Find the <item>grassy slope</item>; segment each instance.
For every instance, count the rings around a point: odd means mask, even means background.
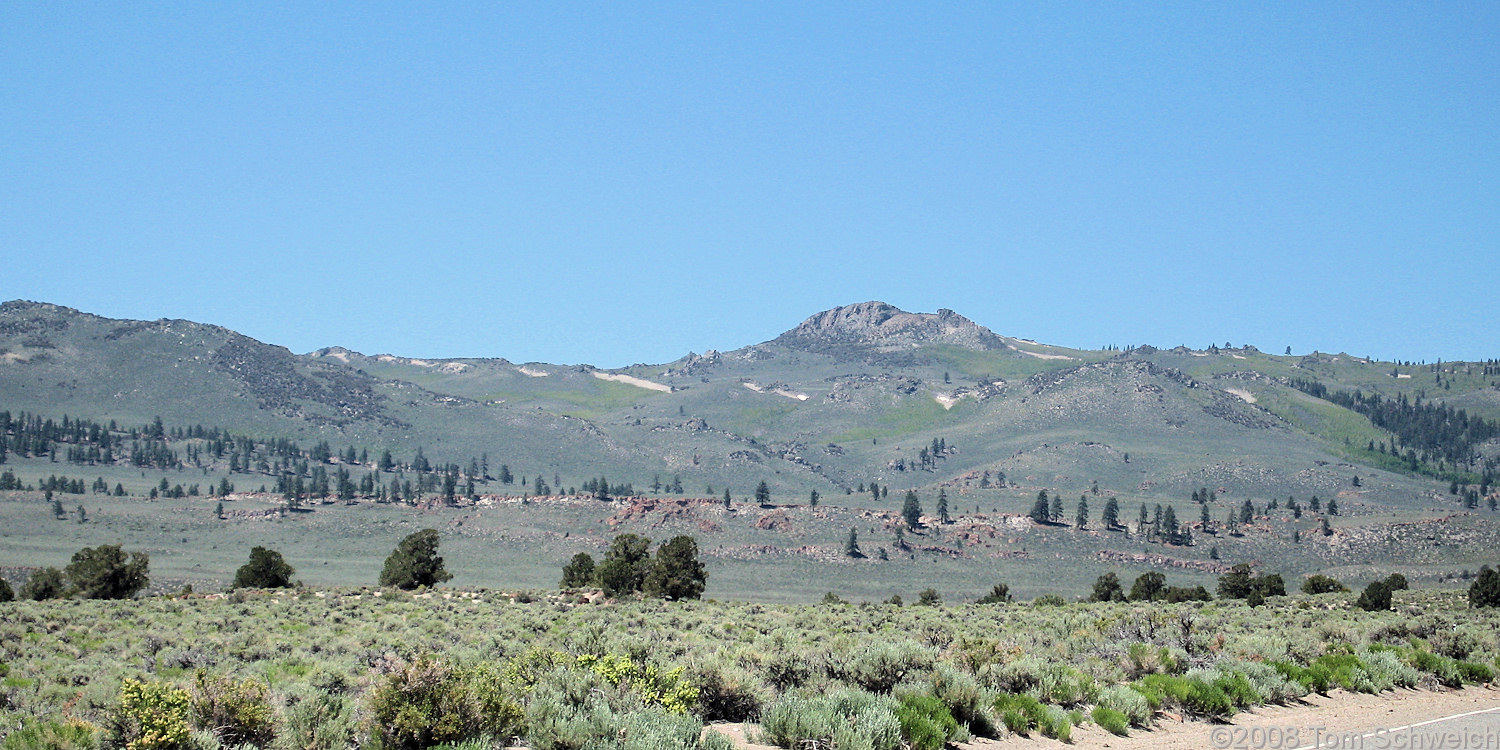
[[[764,534],[746,524],[729,524],[713,542],[732,550],[755,543],[790,550],[811,546],[839,550],[851,524],[888,545],[890,530],[857,517],[862,511],[894,511],[907,487],[918,491],[929,511],[940,486],[961,506],[1024,515],[1039,489],[1063,494],[1071,521],[1075,502],[1097,482],[1105,494],[1090,504],[1096,519],[1105,496],[1116,496],[1127,519],[1141,505],[1172,504],[1183,521],[1197,521],[1187,495],[1208,486],[1222,497],[1214,521],[1245,500],[1340,496],[1344,510],[1335,527],[1417,521],[1451,513],[1455,507],[1434,483],[1361,466],[1359,446],[1382,435],[1361,416],[1280,385],[1273,378],[1317,376],[1332,386],[1417,395],[1437,377],[1416,366],[1411,379],[1390,378],[1390,367],[1341,356],[1281,357],[1246,351],[1134,353],[1126,357],[1018,343],[1026,350],[1073,358],[1049,361],[1008,350],[980,352],[926,346],[901,367],[838,359],[769,344],[722,354],[718,363],[689,374],[641,365],[624,372],[675,387],[668,394],[596,378],[587,368],[530,365],[549,376],[534,378],[504,360],[413,361],[348,356],[382,399],[382,415],[406,428],[357,419],[342,429],[260,410],[206,360],[228,332],[188,323],[150,324],[108,341],[121,322],[73,314],[65,331],[48,331],[54,349],[10,349],[47,360],[0,364],[0,407],[143,421],[170,408],[169,424],[226,424],[256,434],[370,447],[392,446],[400,458],[421,447],[436,461],[460,461],[487,452],[492,468],[506,462],[518,476],[559,475],[565,487],[602,475],[643,488],[655,477],[680,479],[689,494],[729,489],[740,499],[765,479],[779,502],[802,501],[816,488],[835,509],[797,534]],[[819,562],[804,552],[741,560],[725,552],[724,594],[806,600],[837,583],[860,595],[883,596],[929,577],[972,592],[1001,577],[1032,593],[1057,580],[1080,586],[1099,572],[1098,549],[1163,551],[1122,538],[1042,530],[1007,536],[1005,545],[957,559],[933,554],[884,566]],[[175,560],[173,574],[223,580],[230,571],[213,545],[239,538],[200,518],[151,525],[163,507],[121,504],[118,513],[142,519],[137,526],[69,528],[16,519],[36,539],[33,553],[57,561],[110,528]],[[492,557],[527,585],[547,583],[567,554],[601,544],[603,511],[562,522],[534,507],[495,523],[489,535],[530,529],[498,550],[461,540],[454,554],[485,584],[502,584],[486,567]],[[269,537],[329,551],[326,583],[356,583],[381,550],[320,543],[342,535],[388,534],[381,512],[326,508],[317,514],[260,525]],[[1299,571],[1369,563],[1363,551],[1335,552],[1291,545],[1292,531],[1309,536],[1317,521],[1268,520],[1261,534],[1214,540],[1170,555],[1202,560],[1213,545],[1228,559],[1276,559]],[[139,494],[161,478],[122,467],[100,469],[12,462],[29,482],[55,472],[116,482]],[[1411,558],[1412,571],[1434,576],[1478,561],[1463,545],[1439,559]],[[930,471],[895,471],[893,461],[915,462],[917,452],[939,436],[955,449]],[[1482,407],[1488,397],[1478,377],[1456,373],[1446,396]],[[976,388],[979,376],[1007,381],[983,400],[968,396],[945,410],[936,397]],[[297,370],[313,380],[344,365],[326,356],[295,359]],[[1142,371],[1139,360],[1182,371],[1207,387],[1187,388],[1161,371]],[[483,539],[487,521],[448,519],[462,539]],[[848,491],[872,481],[893,489],[882,503]],[[1004,471],[1011,487],[980,489],[978,475]],[[223,466],[187,478],[171,472],[170,483],[215,482]],[[1382,549],[1373,560],[1407,565],[1401,550]],[[232,479],[242,491],[272,479],[237,476]],[[1477,520],[1476,539],[1493,537],[1493,521]],[[1252,406],[1218,389],[1243,389],[1257,400]],[[172,539],[194,538],[193,550],[173,551]],[[335,414],[315,402],[301,405],[309,414]],[[109,384],[89,375],[99,369],[113,374]],[[805,401],[769,392],[777,384]],[[1245,427],[1244,417],[1270,426]]]

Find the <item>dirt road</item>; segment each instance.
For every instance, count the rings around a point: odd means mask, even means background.
[[[1114,736],[1092,724],[1073,728],[1071,745],[1034,734],[1029,737],[1014,736],[999,740],[979,739],[959,746],[959,750],[1061,750],[1065,748],[1109,748],[1119,750],[1500,750],[1500,688],[1471,687],[1460,690],[1400,690],[1374,695],[1335,691],[1326,696],[1311,695],[1301,703],[1284,706],[1266,706],[1236,715],[1227,725],[1159,718],[1151,731],[1133,730],[1128,737]],[[745,725],[727,724],[710,727],[729,736],[742,750],[776,750],[749,743]]]

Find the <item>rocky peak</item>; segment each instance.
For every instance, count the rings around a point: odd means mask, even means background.
[[[951,344],[973,349],[992,349],[1004,346],[1004,341],[988,329],[951,310],[941,309],[935,313],[910,313],[880,301],[870,301],[831,309],[811,316],[795,328],[779,336],[775,341],[792,348],[811,349],[827,346],[871,345],[878,347],[914,346],[927,343]]]

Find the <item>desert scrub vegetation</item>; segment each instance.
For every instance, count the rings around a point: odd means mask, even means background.
[[[1155,709],[1219,719],[1251,706],[1337,689],[1373,692],[1400,686],[1458,685],[1493,680],[1500,651],[1500,609],[1469,606],[1465,592],[1395,591],[1394,610],[1367,612],[1355,607],[1353,592],[1271,597],[1258,608],[1241,601],[997,604],[902,607],[890,604],[776,605],[644,599],[597,605],[567,593],[296,588],[237,591],[227,596],[0,603],[0,731],[4,748],[344,748],[502,747],[517,740],[536,750],[616,747],[644,750],[718,750],[728,741],[703,726],[718,721],[755,722],[751,735],[790,749],[816,742],[840,750],[929,749],[969,736],[1033,733],[1065,739],[1083,722],[1120,734],[1148,729]]]

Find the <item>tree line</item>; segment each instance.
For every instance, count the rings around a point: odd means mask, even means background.
[[[1476,455],[1475,447],[1500,435],[1500,423],[1436,402],[1424,403],[1420,395],[1412,401],[1404,392],[1392,399],[1376,393],[1365,394],[1361,391],[1331,390],[1319,381],[1296,378],[1289,381],[1290,385],[1312,396],[1323,399],[1366,416],[1375,426],[1392,434],[1394,438],[1388,448],[1383,442],[1377,447],[1372,440],[1366,452],[1390,455],[1410,471],[1442,476],[1445,466],[1464,471],[1473,471]]]

